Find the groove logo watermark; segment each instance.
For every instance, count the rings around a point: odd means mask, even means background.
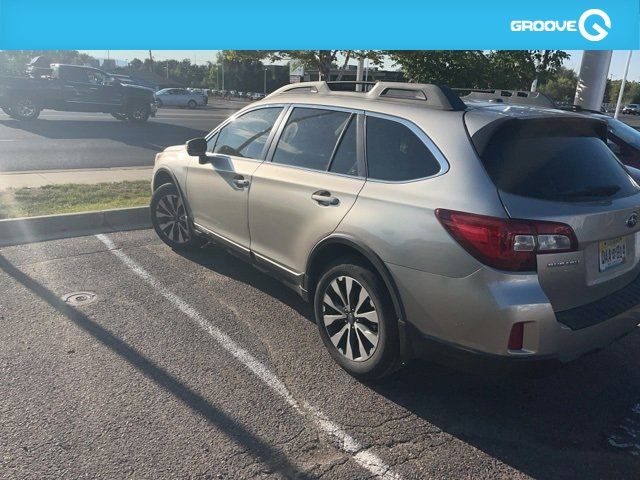
[[[589,9],[582,13],[578,20],[556,20],[552,19],[544,20],[512,20],[510,26],[511,32],[579,32],[586,40],[594,42],[603,40],[608,34],[612,24],[611,20],[608,14],[602,10],[598,9]]]

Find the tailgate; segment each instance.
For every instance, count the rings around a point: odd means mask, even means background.
[[[556,311],[563,311],[593,302],[622,289],[638,276],[640,255],[639,236],[640,188],[605,144],[606,130],[601,122],[579,117],[569,117],[511,121],[506,123],[491,136],[481,154],[482,161],[498,190],[506,211],[511,218],[558,222],[568,225],[572,228],[578,241],[577,249],[568,252],[538,254],[537,269],[540,283]]]

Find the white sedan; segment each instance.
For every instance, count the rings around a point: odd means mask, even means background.
[[[186,107],[192,109],[196,108],[198,106],[203,106],[207,103],[203,94],[196,92],[191,92],[186,89],[178,88],[168,88],[157,91],[155,94],[156,103],[158,107],[169,106],[175,106]]]

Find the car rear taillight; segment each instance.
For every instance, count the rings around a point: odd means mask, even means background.
[[[486,265],[502,270],[513,271],[536,271],[536,255],[542,253],[558,253],[576,251],[578,247],[578,242],[575,234],[571,227],[565,224],[542,221],[500,218],[442,209],[437,209],[435,213],[440,222],[458,243],[473,256]]]

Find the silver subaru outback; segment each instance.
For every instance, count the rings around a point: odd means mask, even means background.
[[[379,83],[366,86],[366,92],[345,91],[342,84],[317,82],[288,85],[237,113],[204,137],[167,149],[156,157],[151,206],[152,222],[160,238],[174,249],[196,248],[209,241],[225,247],[270,272],[313,304],[319,332],[331,356],[348,372],[362,378],[380,378],[414,356],[455,353],[464,358],[514,365],[567,362],[603,347],[634,329],[640,321],[640,188],[607,147],[605,122],[562,111],[477,102],[465,103],[448,88],[425,84]]]

